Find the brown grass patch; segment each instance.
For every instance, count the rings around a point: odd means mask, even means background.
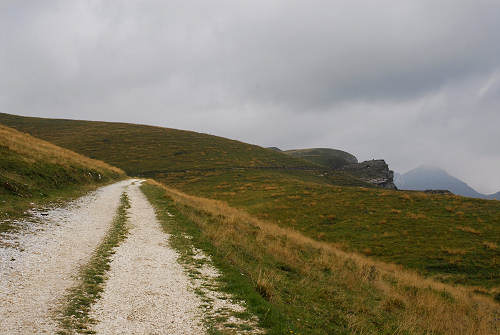
[[[498,245],[496,243],[488,241],[483,241],[483,245],[487,248],[493,250],[494,250],[498,249]]]
[[[476,234],[481,234],[481,232],[471,227],[467,226],[458,226],[457,229],[462,231],[471,233]]]
[[[404,193],[406,194],[402,194],[400,197],[400,199],[407,200],[411,200],[411,198],[408,194]]]
[[[385,232],[381,235],[384,237],[393,237],[398,235],[398,233],[396,232]]]
[[[427,219],[427,216],[425,214],[421,213],[407,213],[407,215],[409,218],[418,220],[423,219]]]
[[[445,210],[450,213],[453,213],[455,210],[456,209],[450,206],[445,206]]]

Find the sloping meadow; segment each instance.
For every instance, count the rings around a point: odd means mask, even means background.
[[[407,192],[361,187],[342,186],[327,184],[318,179],[276,171],[237,171],[222,173],[190,174],[157,176],[157,180],[193,195],[226,201],[230,206],[242,209],[256,217],[286,227],[292,228],[315,240],[332,243],[347,251],[354,251],[384,261],[403,265],[444,282],[475,286],[478,291],[500,298],[500,278],[497,271],[500,266],[500,201],[475,199],[449,195],[437,195],[418,192]]]
[[[86,156],[104,161],[111,165],[119,167],[130,175],[139,175],[150,176],[157,173],[190,170],[229,169],[243,167],[249,168],[270,167],[306,168],[317,169],[321,167],[307,161],[257,146],[216,136],[189,131],[143,125],[120,123],[51,119],[25,117],[0,113],[0,122],[6,125]]]
[[[261,297],[261,301],[249,299],[249,308],[258,315],[270,334],[357,334],[497,334],[499,329],[500,306],[488,298],[476,294],[470,289],[455,287],[431,280],[398,266],[372,260],[358,254],[342,251],[329,243],[317,241],[295,230],[262,220],[230,206],[225,202],[192,196],[151,181],[143,190],[160,212],[172,202],[185,220],[182,228],[200,232],[195,239],[222,267],[236,268],[241,275],[238,280],[251,284]],[[242,285],[236,285],[229,280],[228,286],[236,289]]]

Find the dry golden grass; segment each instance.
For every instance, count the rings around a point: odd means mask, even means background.
[[[467,226],[459,226],[456,228],[462,231],[471,233],[476,234],[481,234],[481,232],[471,227]]]
[[[411,197],[407,194],[405,193],[401,195],[400,198],[404,200],[411,200]]]
[[[421,213],[409,213],[406,215],[410,218],[418,220],[421,219],[427,219],[427,216],[425,214]]]
[[[484,240],[483,245],[489,249],[495,250],[498,249],[498,245],[496,243],[487,241],[485,241]]]
[[[194,209],[186,213],[191,219],[203,226],[204,234],[208,235],[215,245],[231,241],[244,243],[241,234],[250,229],[255,236],[259,246],[253,253],[267,253],[284,263],[299,269],[303,277],[302,281],[307,285],[307,280],[313,282],[318,273],[328,268],[336,279],[353,288],[369,285],[375,290],[383,292],[384,300],[382,304],[384,311],[393,313],[397,323],[397,330],[393,333],[458,334],[498,334],[500,327],[500,306],[491,299],[474,293],[472,288],[452,286],[423,277],[414,272],[406,270],[399,266],[370,259],[359,254],[346,252],[329,243],[318,241],[305,236],[297,231],[257,219],[245,212],[228,206],[225,202],[192,196],[153,181],[149,182],[163,188],[168,196],[178,203]],[[269,297],[270,302],[279,297],[274,297],[275,288],[281,281],[278,273],[261,270],[253,278],[262,294]],[[357,314],[353,313],[349,317],[349,327],[352,332],[365,333],[363,313]],[[207,225],[199,211],[209,213],[220,221],[220,225]],[[320,256],[304,261],[301,250],[315,250]],[[240,247],[249,249],[253,246],[240,245]],[[362,311],[365,307],[361,305],[356,307]],[[348,264],[355,264],[351,268]]]
[[[455,210],[455,208],[450,206],[445,206],[445,210],[450,213],[453,213]]]
[[[0,143],[4,146],[8,147],[9,149],[22,155],[33,162],[42,160],[49,163],[56,163],[63,166],[76,164],[89,167],[98,170],[106,170],[113,171],[124,176],[124,172],[120,169],[107,164],[101,161],[95,160],[57,146],[45,141],[33,137],[28,134],[22,133],[14,129],[4,126],[0,124]],[[33,148],[37,148],[37,150],[33,150]]]

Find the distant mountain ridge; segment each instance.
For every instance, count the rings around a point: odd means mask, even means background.
[[[418,190],[422,191],[427,190],[448,190],[457,195],[468,197],[486,199],[495,199],[500,200],[500,192],[490,195],[483,194],[477,191],[461,180],[449,174],[444,170],[440,168],[432,166],[421,166],[403,174],[395,174],[394,182],[399,189],[408,190]]]

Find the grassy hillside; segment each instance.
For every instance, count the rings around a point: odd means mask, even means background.
[[[0,114],[0,121],[81,153],[104,160],[129,172],[150,177],[194,195],[223,200],[262,219],[300,231],[311,238],[340,246],[344,250],[360,252],[387,262],[394,262],[447,282],[481,286],[494,295],[500,290],[500,280],[497,269],[500,263],[500,202],[470,199],[451,196],[385,190],[373,188],[346,173],[325,172],[315,164],[274,151],[218,137],[186,131],[128,124],[31,118]]]
[[[18,216],[31,206],[38,204],[43,204],[61,198],[76,196],[89,189],[96,186],[124,176],[123,171],[100,161],[93,160],[20,132],[11,128],[0,125],[0,232],[12,227],[11,219]]]
[[[222,138],[192,132],[129,124],[28,118],[0,114],[0,121],[37,136],[123,168],[131,174],[147,176],[189,194],[183,194],[171,189],[145,188],[147,195],[157,208],[160,218],[168,211],[176,214],[182,224],[175,228],[180,239],[187,233],[195,237],[190,241],[208,252],[225,272],[228,289],[242,294],[272,333],[339,334],[363,333],[434,334],[490,334],[498,331],[498,307],[490,297],[500,300],[500,202],[465,198],[455,196],[396,191],[375,188],[346,173],[328,171],[313,163],[278,152]],[[447,283],[471,286],[462,288],[426,280],[420,274]],[[414,274],[388,263],[395,263],[419,273]],[[242,287],[253,288],[253,292],[242,293]],[[220,200],[224,202],[197,198],[190,195]],[[259,292],[260,300],[255,298],[255,292]]]
[[[151,175],[155,173],[188,170],[207,170],[212,169],[275,167],[322,169],[315,164],[264,148],[220,137],[189,131],[133,124],[67,120],[48,119],[24,117],[0,113],[0,122],[6,125],[92,158],[98,159],[121,168],[130,175],[146,174]]]
[[[268,330],[268,334],[474,334],[497,334],[500,329],[500,306],[491,300],[476,294],[470,289],[454,287],[427,279],[393,265],[375,261],[359,255],[343,252],[330,244],[312,239],[292,229],[284,228],[265,220],[260,220],[223,202],[191,196],[155,183],[143,185],[142,189],[156,208],[158,216],[172,236],[173,244],[185,258],[193,257],[193,247],[204,250],[221,270],[222,288],[247,301],[248,308],[259,317],[262,326]],[[196,259],[197,264],[201,267],[200,259]]]
[[[340,150],[325,148],[314,148],[310,149],[305,149],[287,150],[283,152],[294,157],[301,158],[326,167],[332,169],[337,169],[343,166],[350,164],[357,163],[357,158],[351,154]]]
[[[300,231],[314,239],[332,243],[346,250],[359,252],[384,261],[397,263],[447,282],[481,286],[500,293],[500,278],[497,273],[500,262],[500,201],[491,201],[453,196],[427,194],[419,192],[405,192],[372,188],[328,185],[311,176],[307,181],[303,175],[295,176],[277,171],[260,171],[249,173],[237,172],[227,173],[160,175],[155,178],[159,181],[188,193],[204,197],[226,201],[229,205],[243,209],[258,218]]]

